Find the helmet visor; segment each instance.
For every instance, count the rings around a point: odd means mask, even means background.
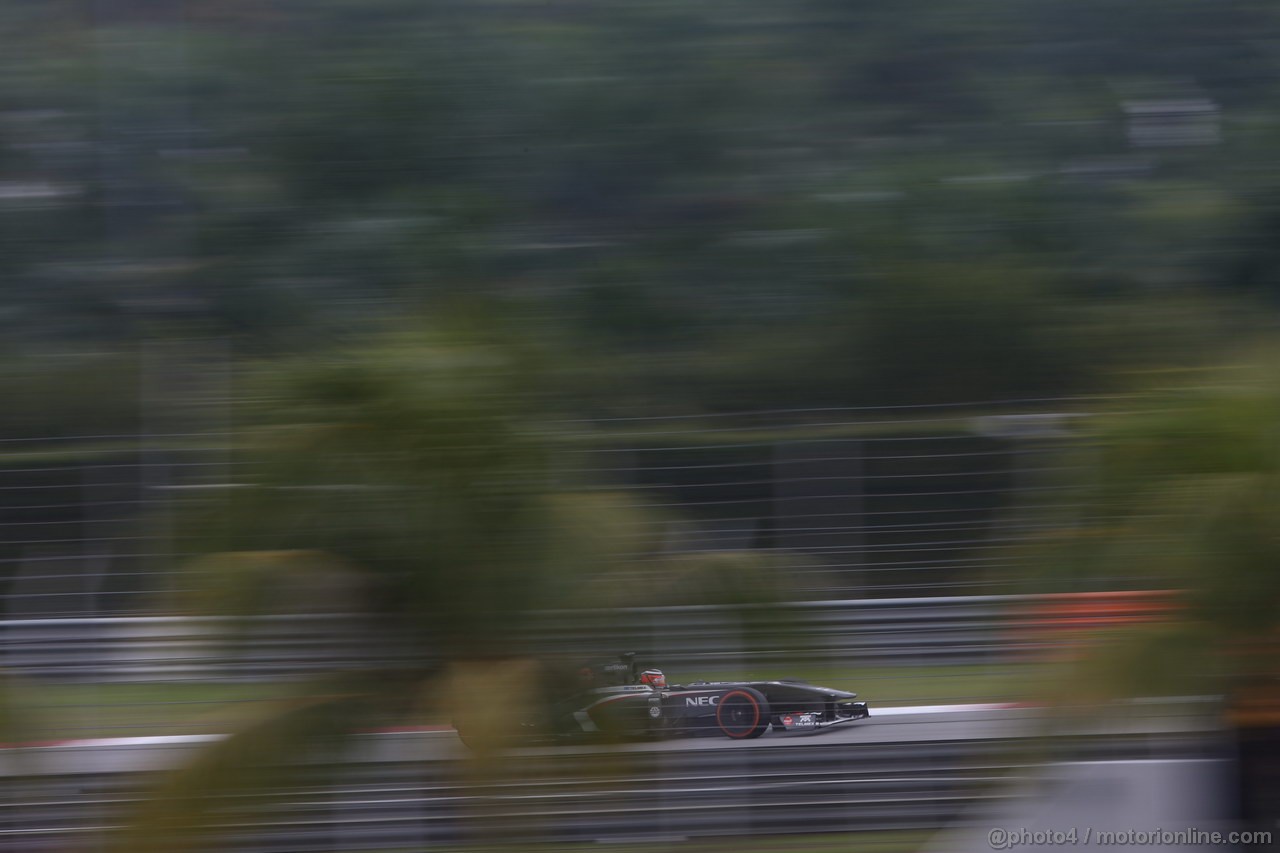
[[[665,676],[661,671],[655,670],[648,670],[641,674],[640,682],[656,689],[663,689],[667,686]]]

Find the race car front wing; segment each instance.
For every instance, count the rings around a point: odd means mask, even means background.
[[[808,711],[804,712],[778,714],[774,716],[773,723],[775,730],[794,731],[815,731],[867,718],[871,715],[866,702],[846,702],[837,706],[834,712]]]

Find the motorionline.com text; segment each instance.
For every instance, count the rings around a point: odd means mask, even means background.
[[[1097,845],[1104,846],[1207,845],[1211,844],[1236,845],[1262,845],[1271,843],[1272,833],[1268,831],[1245,831],[1205,830],[1192,827],[1181,829],[1153,829],[1097,830],[1092,827],[1083,827],[1060,830],[1033,830],[1025,828],[997,828],[990,829],[987,840],[993,850],[1009,850],[1021,847]]]

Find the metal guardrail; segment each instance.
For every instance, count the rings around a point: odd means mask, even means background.
[[[973,596],[792,602],[743,608],[704,606],[623,609],[597,613],[563,611],[551,615],[532,641],[538,648],[553,651],[570,647],[580,637],[608,637],[621,647],[645,650],[660,662],[720,666],[774,659],[906,663],[980,662],[1015,652],[1018,607],[1029,599],[1024,596]]]
[[[793,660],[895,665],[991,662],[1020,656],[1070,640],[1073,630],[1159,614],[1165,605],[1162,593],[1138,592],[1056,596],[981,596],[792,602],[741,609],[711,606],[694,606],[548,612],[531,634],[527,648],[538,654],[601,654],[601,649],[632,650],[667,666],[697,666],[722,671],[741,665]],[[254,619],[234,643],[224,641],[228,620],[191,617],[124,617],[0,621],[0,666],[23,675],[104,681],[205,680],[275,678],[367,662],[389,652],[372,648],[368,632],[352,617],[301,615]]]
[[[242,622],[214,617],[120,617],[0,621],[0,667],[22,676],[89,681],[179,681],[184,680],[235,681],[289,677],[368,662],[374,655],[365,633],[354,618],[309,615],[260,618]]]

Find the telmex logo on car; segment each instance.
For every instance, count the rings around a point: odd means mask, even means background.
[[[709,695],[704,696],[690,697],[686,697],[686,706],[716,706],[719,696]]]

